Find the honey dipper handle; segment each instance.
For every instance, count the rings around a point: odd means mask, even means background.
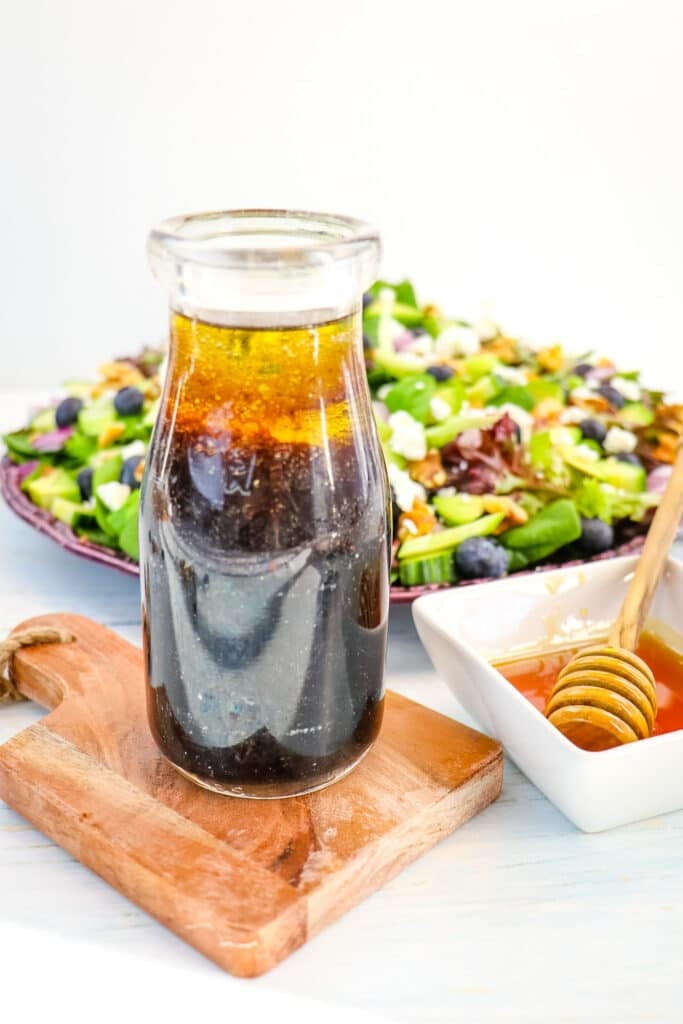
[[[609,643],[632,651],[636,648],[642,628],[648,613],[652,599],[683,513],[683,443],[678,448],[670,478],[649,530],[643,550],[619,614],[610,632]]]

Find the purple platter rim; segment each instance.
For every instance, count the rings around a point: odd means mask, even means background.
[[[101,564],[133,577],[139,576],[139,566],[135,561],[106,547],[78,538],[71,528],[31,502],[20,486],[23,480],[36,463],[15,464],[5,455],[0,462],[0,492],[11,510],[32,527],[50,538],[65,550],[87,560]],[[554,564],[547,564],[515,575],[522,575],[587,564],[591,562],[638,553],[642,548],[647,534],[643,533],[622,544],[591,559],[580,559]],[[390,604],[395,605],[410,604],[420,596],[442,590],[454,588],[450,585],[437,584],[418,586],[408,588],[392,586],[390,590]],[[456,587],[468,586],[489,581],[485,579],[460,581]]]

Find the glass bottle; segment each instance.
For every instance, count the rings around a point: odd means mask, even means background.
[[[365,375],[362,340],[362,293],[377,276],[379,237],[364,223],[342,217],[289,211],[243,210],[176,218],[162,223],[149,237],[150,264],[170,298],[170,350],[166,378],[143,485],[140,527],[144,641],[150,726],[159,748],[180,772],[213,791],[247,797],[288,797],[321,788],[349,772],[369,750],[381,727],[388,604],[388,487]]]

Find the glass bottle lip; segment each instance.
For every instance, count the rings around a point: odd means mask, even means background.
[[[304,210],[255,208],[215,211],[176,216],[163,220],[150,232],[148,245],[151,257],[167,255],[175,259],[217,268],[255,270],[260,266],[272,269],[274,264],[302,267],[351,258],[360,254],[364,249],[374,250],[374,258],[379,259],[380,240],[377,232],[368,222],[342,215]]]
[[[349,313],[360,305],[360,296],[376,279],[381,249],[378,232],[364,221],[335,214],[283,209],[238,209],[178,216],[163,221],[149,234],[148,254],[155,276],[167,289],[171,308],[188,316],[235,326],[282,326],[323,322]]]

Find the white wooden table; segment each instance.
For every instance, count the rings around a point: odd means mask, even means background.
[[[154,1022],[220,1020],[293,1020],[300,1022],[375,1021],[553,1024],[559,1022],[681,1021],[683,1017],[683,812],[601,834],[582,835],[508,762],[501,799],[268,975],[247,983],[224,974],[0,804],[0,993],[5,1009],[20,999],[58,1019],[93,1021],[154,1014]],[[25,617],[49,611],[73,611],[103,622],[134,643],[141,639],[137,581],[70,556],[17,520],[0,503],[0,636]],[[409,609],[392,611],[387,679],[390,687],[456,718],[468,719],[434,673],[413,629]],[[0,743],[42,714],[29,703],[0,709]],[[0,396],[0,427],[23,421],[28,396]]]

